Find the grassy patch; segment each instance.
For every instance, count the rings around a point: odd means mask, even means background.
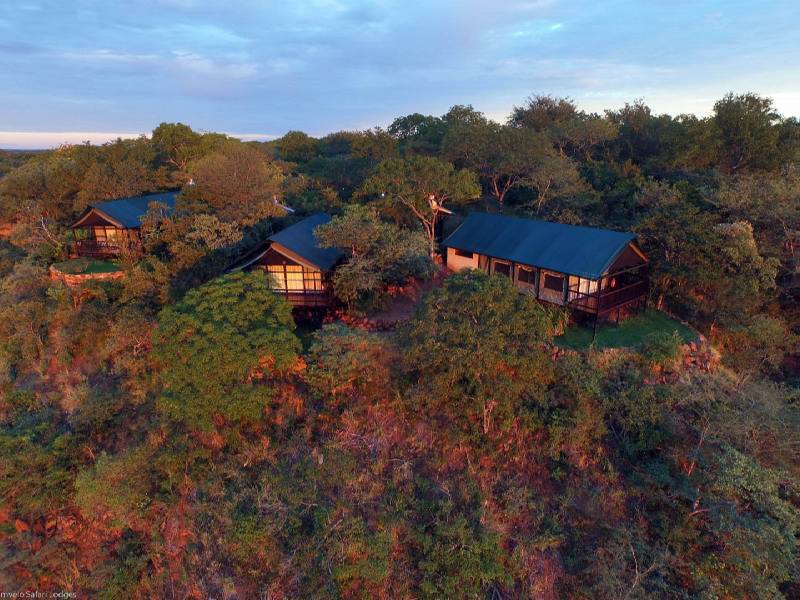
[[[618,326],[608,324],[599,326],[594,344],[597,349],[612,348],[632,348],[640,346],[652,336],[657,334],[677,332],[684,343],[698,339],[697,334],[693,330],[663,313],[653,309],[649,309],[643,313],[620,322]],[[555,343],[560,346],[576,350],[586,350],[592,345],[593,329],[589,326],[571,325],[563,335],[555,339]]]
[[[83,258],[79,258],[54,264],[53,267],[63,273],[75,275],[84,274],[95,274],[115,272],[120,270],[119,266],[111,262],[94,260]]]

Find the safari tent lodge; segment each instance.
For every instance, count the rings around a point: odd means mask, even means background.
[[[331,272],[344,256],[343,252],[336,248],[324,248],[320,246],[313,232],[318,226],[328,223],[331,217],[323,212],[309,216],[269,237],[267,241],[246,256],[233,270],[262,270],[267,274],[272,288],[277,292],[284,295],[291,304],[297,307],[324,307],[329,305],[333,298],[330,280]]]
[[[153,206],[161,205],[167,216],[174,211],[177,192],[165,192],[90,204],[70,227],[75,239],[70,248],[70,256],[75,257],[85,257],[102,259],[118,257],[125,249],[137,249],[141,247],[141,239],[140,230],[143,218]]]
[[[472,213],[443,243],[446,253],[446,265],[452,270],[472,268],[509,277],[518,289],[541,300],[598,317],[612,316],[619,320],[622,310],[637,310],[645,308],[649,287],[646,271],[648,259],[639,247],[633,234],[602,229],[483,213]]]

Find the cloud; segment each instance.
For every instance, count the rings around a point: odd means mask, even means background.
[[[747,88],[776,96],[784,113],[800,113],[794,82],[800,79],[800,46],[796,42],[795,24],[800,20],[800,2],[788,0],[690,2],[642,2],[638,0],[436,0],[415,3],[404,0],[307,0],[291,2],[256,0],[141,0],[134,2],[30,0],[41,11],[20,10],[20,2],[0,2],[0,100],[6,129],[35,130],[139,131],[168,120],[190,121],[210,130],[282,132],[294,127],[315,133],[389,123],[395,116],[417,111],[439,114],[455,103],[470,103],[500,119],[532,92],[571,96],[591,111],[643,96],[657,104],[653,109],[675,113],[700,109],[697,98],[717,98],[729,89]]]
[[[108,49],[91,49],[87,50],[79,50],[59,52],[55,56],[71,61],[96,64],[112,63],[137,65],[144,64],[154,65],[159,59],[159,55],[152,53],[141,54],[125,52],[121,52]]]
[[[250,59],[246,53],[234,53],[224,56],[214,57],[187,49],[178,49],[160,53],[142,53],[120,52],[108,49],[74,50],[59,53],[58,57],[68,61],[86,64],[98,69],[105,70],[111,75],[118,75],[121,68],[136,69],[141,76],[159,79],[168,78],[171,85],[178,84],[189,93],[207,97],[226,97],[238,92],[242,85],[257,79],[260,72],[259,64]],[[265,62],[269,74],[284,72],[290,65],[277,60]]]
[[[181,73],[193,77],[198,76],[208,78],[218,82],[228,81],[233,82],[252,78],[259,72],[256,64],[252,62],[233,62],[216,60],[198,53],[185,50],[173,50],[172,67]]]
[[[252,42],[249,38],[227,28],[211,23],[175,22],[177,23],[159,24],[154,26],[149,24],[128,26],[124,28],[133,35],[143,36],[148,39],[155,39],[172,46],[199,45],[203,47],[241,48]]]

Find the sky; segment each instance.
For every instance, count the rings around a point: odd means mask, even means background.
[[[220,131],[248,139],[269,139],[294,129],[316,134],[388,125],[395,117],[415,112],[440,115],[456,104],[469,104],[500,121],[532,93],[571,97],[584,110],[601,112],[641,98],[657,112],[710,114],[714,102],[727,92],[754,91],[772,98],[782,115],[800,117],[800,0],[85,0],[0,0],[0,148],[41,148],[87,140],[96,142],[148,133],[161,122],[184,122],[201,131]]]

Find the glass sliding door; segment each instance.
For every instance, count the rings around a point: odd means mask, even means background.
[[[598,299],[594,294],[599,290],[599,282],[596,280],[571,275],[569,277],[568,300],[577,308],[584,310],[593,311],[597,309]]]
[[[569,276],[569,301],[577,298],[595,293],[598,289],[598,281],[586,278],[574,276]]]

